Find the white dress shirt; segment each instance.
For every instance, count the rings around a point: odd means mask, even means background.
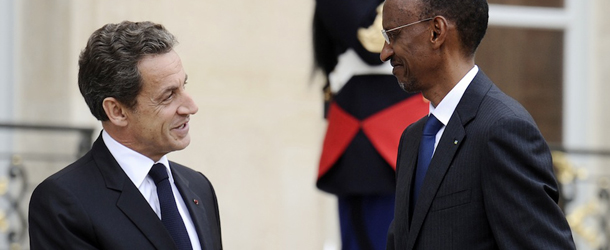
[[[435,150],[441,137],[444,132],[445,128],[467,88],[478,72],[478,66],[475,65],[452,89],[441,101],[435,108],[430,101],[429,108],[429,113],[434,115],[443,125],[441,129],[437,132],[435,140]]]
[[[107,148],[123,170],[148,202],[148,203],[161,220],[161,211],[156,189],[156,185],[152,179],[148,174],[152,167],[156,163],[161,163],[168,169],[168,174],[174,197],[176,201],[178,210],[184,222],[190,239],[193,250],[201,250],[200,242],[193,222],[184,201],[181,196],[174,182],[173,176],[169,168],[169,162],[166,156],[163,156],[158,162],[154,162],[149,158],[121,144],[112,138],[106,131],[102,131],[103,140]]]

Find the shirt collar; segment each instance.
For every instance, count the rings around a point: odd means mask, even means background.
[[[102,131],[103,141],[114,158],[126,174],[131,180],[135,186],[139,188],[147,176],[150,170],[155,162],[149,158],[121,144],[109,135],[106,131]],[[162,163],[168,170],[168,174],[170,178],[170,181],[174,181],[170,170],[169,172],[169,162],[165,154],[157,163]]]
[[[429,108],[429,112],[434,115],[437,119],[445,125],[447,125],[451,117],[467,88],[474,78],[478,72],[478,66],[475,65],[453,88],[441,101],[437,106],[438,107],[433,107],[432,103],[430,103]]]

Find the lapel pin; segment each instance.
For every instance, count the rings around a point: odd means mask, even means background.
[[[199,201],[197,199],[193,199],[194,204],[197,205],[199,204]]]
[[[454,145],[457,145],[458,144],[458,140],[454,140]]]

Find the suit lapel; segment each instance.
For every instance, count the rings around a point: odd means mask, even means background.
[[[105,146],[100,135],[92,147],[93,157],[105,181],[107,188],[120,192],[119,196],[116,203],[117,206],[145,236],[157,249],[176,249],[173,241],[161,221],[137,188],[129,179]]]
[[[138,189],[130,182],[125,184],[124,188],[117,202],[117,205],[126,216],[132,221],[157,249],[175,249],[175,245],[171,237],[158,217],[150,207],[150,206],[142,196]],[[133,187],[128,187],[130,183]]]
[[[465,132],[459,116],[453,115],[444,131],[431,161],[422,186],[420,192],[419,198],[414,208],[409,234],[408,249],[412,248],[414,244],[426,216],[445,175],[462,141],[465,137]]]
[[[404,204],[400,204],[401,207],[407,211],[406,215],[407,225],[411,225],[411,218],[407,215],[412,214],[410,204],[412,184],[415,172],[415,168],[417,161],[417,156],[421,139],[421,131],[423,131],[424,122],[426,118],[421,118],[418,122],[414,124],[413,131],[420,131],[416,137],[412,138],[405,138],[402,140],[406,143],[402,147],[401,151],[405,154],[399,161],[405,161],[403,162],[398,162],[397,166],[404,166],[397,170],[399,175],[404,177],[397,179],[405,183],[400,185],[397,184],[397,187],[407,187],[397,190],[397,195],[401,197],[406,197]]]
[[[482,99],[492,86],[491,81],[480,69],[479,71],[463,95],[446,127],[441,138],[431,161],[421,189],[419,199],[414,209],[408,237],[407,249],[413,248],[427,214],[439,188],[457,152],[466,136],[465,127],[475,117]],[[415,166],[416,162],[413,161],[411,166]],[[416,155],[409,158],[416,159]],[[411,152],[417,152],[412,149]]]
[[[207,217],[206,209],[202,197],[199,197],[189,186],[189,181],[180,171],[175,170],[177,168],[171,167],[175,183],[189,211],[189,213],[197,230],[197,232],[202,249],[213,250],[212,234],[210,231],[209,223]],[[171,162],[170,166],[174,166]]]

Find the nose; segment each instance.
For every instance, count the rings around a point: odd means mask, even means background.
[[[195,103],[192,98],[188,93],[184,92],[183,93],[183,102],[178,108],[177,112],[181,115],[193,115],[198,112],[198,107]]]
[[[387,61],[391,59],[394,53],[392,46],[386,42],[385,41],[382,50],[380,54],[380,60],[383,62]]]

